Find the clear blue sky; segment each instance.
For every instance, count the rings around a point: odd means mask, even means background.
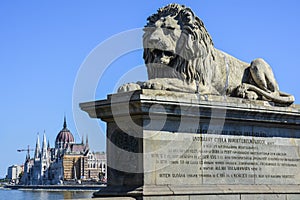
[[[8,166],[15,164],[21,164],[25,158],[25,153],[16,153],[18,148],[34,147],[37,133],[42,136],[44,129],[52,147],[57,133],[62,129],[64,113],[67,117],[68,127],[72,132],[78,142],[80,142],[80,136],[88,134],[91,145],[94,150],[105,150],[105,137],[99,130],[87,127],[81,132],[76,128],[73,116],[72,98],[75,81],[80,68],[85,59],[95,47],[112,36],[121,32],[145,26],[147,17],[155,12],[159,8],[174,1],[144,1],[140,0],[128,1],[72,0],[60,1],[56,0],[48,1],[0,1],[0,65],[1,69],[0,82],[1,103],[0,126],[0,177],[4,177]],[[192,8],[197,15],[203,20],[214,41],[216,47],[245,61],[249,62],[255,58],[261,57],[268,61],[273,69],[281,90],[295,95],[296,103],[300,103],[299,71],[300,31],[300,1],[296,0],[196,0],[176,2]],[[138,50],[123,56],[115,61],[112,67],[104,73],[97,87],[95,99],[104,99],[108,93],[112,93],[123,73],[137,66],[143,65],[142,51]],[[137,76],[137,79],[144,79],[146,74]],[[135,39],[141,41],[141,37]]]

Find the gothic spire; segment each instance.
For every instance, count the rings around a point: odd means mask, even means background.
[[[63,129],[66,129],[67,128],[66,117],[67,116],[64,116],[64,120]]]
[[[88,145],[88,135],[86,135],[86,145]]]
[[[47,156],[47,143],[45,131],[43,137],[42,152],[42,158],[44,158],[44,160]]]
[[[40,157],[40,145],[39,136],[39,132],[37,135],[36,146],[35,151],[34,158],[37,159]]]
[[[85,145],[87,149],[89,149],[88,136],[87,134],[86,137],[86,144]]]

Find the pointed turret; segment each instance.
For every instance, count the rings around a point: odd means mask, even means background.
[[[35,150],[34,159],[39,159],[40,157],[40,152],[41,154],[40,148],[39,133],[37,135],[36,146]]]
[[[86,135],[86,145],[88,145],[88,135]]]
[[[47,159],[47,142],[45,132],[44,133],[43,137],[42,152],[42,157],[43,159]]]
[[[63,129],[67,129],[66,116],[64,116],[64,120]]]
[[[89,149],[88,136],[87,134],[86,136],[86,145],[85,143],[86,149]]]
[[[41,156],[40,165],[41,169],[40,167],[40,173],[41,177],[43,177],[42,182],[42,184],[45,179],[46,181],[48,177],[48,173],[46,173],[49,167],[49,161],[48,154],[47,143],[45,131],[44,131],[42,147]]]

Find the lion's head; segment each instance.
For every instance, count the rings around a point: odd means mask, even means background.
[[[148,18],[148,22],[144,29],[145,32],[143,36],[144,53],[143,57],[147,66],[148,76],[149,79],[160,78],[177,78],[189,82],[196,80],[200,81],[204,84],[210,80],[212,69],[206,69],[211,66],[214,59],[214,49],[212,40],[205,27],[202,21],[194,14],[192,10],[183,6],[176,4],[171,4],[158,10],[159,11]]]

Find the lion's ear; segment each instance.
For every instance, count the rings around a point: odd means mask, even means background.
[[[176,54],[177,54],[182,57],[186,60],[192,60],[199,56],[200,51],[198,41],[194,39],[192,34],[188,34],[182,33],[177,43],[176,48]]]

